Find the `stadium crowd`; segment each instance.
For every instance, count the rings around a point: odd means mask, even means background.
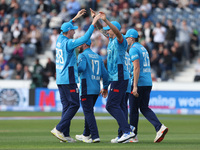
[[[176,72],[192,62],[194,58],[199,52],[199,41],[200,37],[198,33],[200,32],[200,0],[120,0],[118,1],[114,0],[104,1],[107,3],[103,3],[103,0],[41,0],[0,0],[0,79],[22,79],[26,80],[30,79],[33,81],[32,88],[37,87],[47,87],[49,81],[49,77],[55,78],[55,60],[48,59],[46,66],[42,66],[36,56],[45,52],[43,51],[52,51],[52,53],[55,57],[55,45],[60,32],[60,27],[64,21],[68,21],[75,16],[81,8],[85,8],[87,13],[82,20],[80,19],[77,24],[79,28],[75,32],[74,39],[84,35],[91,23],[91,18],[89,8],[91,8],[96,11],[102,11],[106,13],[110,21],[117,21],[122,25],[121,33],[125,34],[128,29],[134,28],[138,31],[140,38],[140,42],[149,52],[152,69],[152,78],[155,82],[159,79],[162,81],[166,81],[173,78]],[[91,38],[92,42],[91,49],[100,55],[106,64],[107,50],[108,40],[97,30],[95,30]],[[34,65],[34,69],[30,71],[27,61],[31,57],[35,57],[36,61]],[[50,45],[50,49],[46,49],[47,45]]]

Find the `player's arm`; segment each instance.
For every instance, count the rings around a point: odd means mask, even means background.
[[[101,67],[103,82],[103,87],[104,89],[108,89],[109,83],[108,77],[108,73],[104,65],[103,61],[101,61]]]
[[[100,92],[104,98],[106,98],[108,94],[108,90],[109,82],[108,77],[108,73],[104,65],[103,61],[101,61],[101,69],[103,81],[103,88]]]
[[[79,54],[78,59],[78,73],[84,72],[86,68],[86,59],[84,55],[83,54]]]
[[[94,18],[92,23],[87,31],[84,36],[81,37],[77,39],[69,39],[67,47],[68,47],[68,50],[75,50],[73,49],[87,42],[91,36],[93,32],[95,27],[94,27],[96,23],[100,17],[100,13],[99,15],[95,16],[95,18]]]
[[[108,37],[107,32],[104,30],[102,25],[99,21],[99,19],[95,25],[98,30],[106,37]],[[96,16],[96,12],[90,8],[90,10],[92,18],[94,18]]]
[[[138,78],[139,80],[140,69],[139,54],[139,52],[137,48],[132,48],[129,50],[129,54],[133,65],[134,70],[133,68],[133,87],[132,94],[136,97],[138,97],[139,96],[137,92]]]
[[[137,88],[138,82],[140,71],[140,66],[139,59],[137,59],[133,61],[134,70],[133,73],[134,77],[133,86],[133,91],[132,91],[134,96],[137,97],[140,95],[137,93]]]
[[[75,21],[86,13],[86,10],[85,9],[81,9],[77,14],[72,20],[72,22],[76,22]]]
[[[109,20],[107,20],[106,15],[104,12],[100,12],[101,16],[101,18],[110,28],[114,33],[115,34],[117,38],[120,43],[123,42],[123,37],[120,32],[117,28],[118,27],[115,27],[112,23],[111,24]]]

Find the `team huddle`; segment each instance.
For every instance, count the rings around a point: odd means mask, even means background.
[[[70,135],[70,124],[72,119],[80,107],[79,94],[81,98],[81,103],[85,117],[84,132],[80,135],[76,135],[75,139],[87,143],[96,143],[100,142],[100,139],[93,109],[100,92],[103,97],[107,97],[106,109],[116,120],[119,126],[118,134],[115,138],[111,139],[111,143],[119,143],[138,142],[137,131],[138,131],[139,109],[148,121],[154,126],[157,133],[154,142],[161,142],[168,131],[167,127],[159,121],[154,112],[148,107],[152,86],[151,71],[148,51],[138,42],[138,32],[134,29],[129,29],[125,35],[120,34],[121,26],[117,21],[110,21],[106,18],[106,14],[102,12],[97,13],[91,9],[90,9],[93,20],[85,35],[77,39],[72,39],[75,32],[74,30],[79,27],[72,25],[75,21],[86,13],[86,10],[81,9],[73,19],[68,22],[62,24],[61,29],[61,33],[58,38],[56,44],[56,82],[60,95],[62,106],[63,106],[61,120],[51,132],[55,136],[62,142],[76,142]],[[90,49],[91,42],[90,38],[95,28],[95,27],[105,36],[109,39],[107,50],[107,71],[101,57]],[[78,56],[78,66],[75,50],[78,47],[81,52]],[[130,125],[128,122],[128,111],[127,102],[129,98],[129,103],[130,115],[129,114]],[[100,24],[99,19],[103,20],[108,25],[104,27]],[[100,80],[103,79],[103,89],[100,89]],[[77,87],[78,79],[78,74],[80,78],[80,88]],[[110,86],[109,93],[108,92],[108,86]]]

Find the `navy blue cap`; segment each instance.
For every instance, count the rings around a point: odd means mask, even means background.
[[[78,29],[78,26],[74,26],[69,22],[65,22],[67,23],[63,23],[61,27],[62,32],[66,32],[70,30],[73,30]]]
[[[111,22],[114,26],[118,28],[119,32],[121,29],[121,25],[116,21],[111,21]],[[108,26],[102,28],[105,30],[110,30],[110,27]]]

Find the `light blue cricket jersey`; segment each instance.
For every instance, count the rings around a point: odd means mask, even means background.
[[[93,52],[90,48],[83,50],[83,53],[79,54],[78,59],[78,71],[80,74],[80,78],[81,82],[80,87],[80,95],[90,95],[99,94],[100,92],[100,81],[102,77],[103,79],[103,88],[106,89],[108,88],[108,83],[109,85],[108,78],[108,74],[101,57],[97,54]]]
[[[125,55],[125,62],[128,72],[129,70],[129,75],[130,75],[127,89],[126,93],[131,93],[131,88],[132,82],[131,78],[132,78],[131,74],[132,70],[132,65],[131,64],[133,63],[131,63],[129,54],[126,52]]]
[[[149,56],[148,52],[140,43],[136,42],[131,46],[131,47],[129,51],[129,54],[131,58],[131,61],[133,61],[137,59],[139,59],[140,67],[140,73],[138,81],[138,86],[152,86],[151,70]]]
[[[94,29],[94,26],[92,25],[91,24],[88,30],[85,34],[85,35],[77,39],[70,39],[65,36],[61,33],[58,38],[56,44],[56,83],[59,84],[67,84],[78,83],[78,74],[77,61],[76,54],[74,49],[79,46],[87,42],[92,34]],[[70,23],[73,23],[71,19]]]
[[[107,60],[107,65],[109,77],[109,81],[114,81],[125,80],[129,79],[129,73],[125,64],[125,53],[127,49],[128,45],[128,44],[124,36],[122,35],[123,37],[123,39],[122,43],[119,43],[116,36],[114,39],[110,38],[109,37],[109,41],[107,49],[107,55],[108,53]]]

